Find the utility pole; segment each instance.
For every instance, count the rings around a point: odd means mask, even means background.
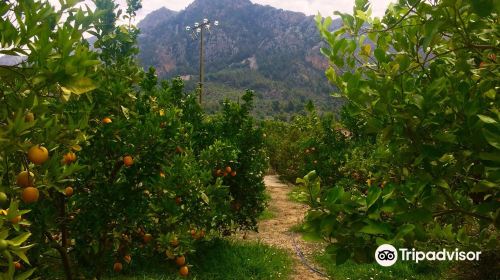
[[[199,62],[199,82],[198,86],[199,96],[199,103],[201,107],[202,101],[203,92],[204,78],[204,30],[210,32],[211,21],[205,18],[202,24],[195,22],[193,27],[189,26],[186,27],[186,31],[191,32],[192,39],[200,39]],[[219,21],[214,21],[214,26],[219,26]]]

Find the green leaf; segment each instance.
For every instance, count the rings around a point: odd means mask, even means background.
[[[479,156],[479,159],[487,161],[491,161],[500,162],[500,154],[498,153],[488,153],[480,152],[478,158]]]
[[[457,234],[457,241],[463,244],[469,243],[468,242],[469,239],[467,234],[464,228],[463,228],[459,229],[459,230]]]
[[[202,200],[207,204],[209,204],[209,199],[207,195],[203,192],[202,191],[201,196]]]
[[[374,52],[374,55],[377,60],[377,61],[381,62],[385,62],[386,60],[385,50],[384,52],[382,49],[378,48],[376,48]]]
[[[412,96],[412,104],[413,104],[419,108],[420,109],[422,109],[424,100],[424,97],[420,95],[416,94],[415,94],[413,95]]]
[[[7,238],[9,234],[9,229],[6,229],[0,232],[0,240],[4,240],[7,239]]]
[[[36,269],[34,268],[31,269],[18,275],[13,279],[16,280],[23,280],[30,279],[28,278],[34,273]]]
[[[334,187],[329,190],[328,191],[326,195],[325,202],[329,204],[334,204],[340,199],[341,199],[344,194],[344,189],[341,187],[335,186],[337,187]]]
[[[435,184],[438,186],[439,186],[445,189],[450,189],[449,185],[445,180],[441,178],[442,179],[437,180]]]
[[[390,227],[388,225],[378,222],[368,221],[369,224],[363,227],[359,232],[368,234],[373,235],[390,235],[391,233]]]
[[[85,93],[94,90],[96,87],[92,80],[86,77],[82,77],[78,78],[75,78],[65,83],[61,86],[61,89],[65,92],[69,92],[77,94],[77,95]]]
[[[394,238],[395,240],[403,238],[405,236],[411,232],[415,229],[415,225],[411,224],[406,224],[402,226],[401,226],[395,238]]]
[[[11,240],[13,246],[21,246],[31,235],[31,233],[27,232],[18,236]]]
[[[120,106],[123,114],[127,120],[130,119],[130,110],[127,108],[121,105]]]
[[[483,129],[483,135],[488,143],[492,146],[498,149],[500,149],[500,135],[494,133],[484,128]]]
[[[498,122],[494,119],[488,116],[483,115],[479,114],[477,116],[479,117],[482,122],[489,124],[494,124]]]
[[[379,187],[373,186],[368,190],[368,193],[366,199],[367,208],[369,208],[377,201],[380,196],[382,192],[382,191]]]

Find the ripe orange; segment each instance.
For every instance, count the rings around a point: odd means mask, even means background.
[[[163,172],[160,172],[160,176],[161,178],[165,178],[166,176],[167,175]]]
[[[224,172],[223,175],[225,177],[229,174],[226,172]]]
[[[122,263],[118,262],[116,262],[113,267],[113,270],[118,273],[122,271],[123,267]]]
[[[18,224],[22,219],[21,215],[19,215],[15,217],[10,220],[11,223],[14,224]]]
[[[63,157],[63,163],[68,165],[76,161],[77,157],[75,153],[71,152],[66,153]]]
[[[39,198],[39,192],[37,188],[33,187],[30,186],[25,188],[22,193],[22,200],[26,203],[30,203],[37,202]]]
[[[105,119],[104,117],[102,121],[104,124],[108,124],[112,123],[112,121],[109,117],[105,117]]]
[[[181,256],[176,257],[175,261],[178,266],[184,266],[186,262],[186,261],[185,257],[181,255]]]
[[[14,262],[14,266],[16,270],[21,270],[22,268],[22,264],[19,262]]]
[[[32,112],[28,112],[25,116],[25,122],[33,122],[35,118],[33,113]]]
[[[71,197],[73,195],[74,191],[72,187],[71,186],[67,186],[69,187],[66,187],[64,192],[67,197]]]
[[[235,177],[237,175],[236,171],[232,171],[231,174],[232,177]]]
[[[232,172],[232,168],[229,166],[227,166],[225,170],[226,170],[227,173],[231,173]]]
[[[153,238],[151,234],[148,233],[144,235],[143,238],[144,243],[149,243]]]
[[[128,155],[126,156],[124,156],[123,159],[124,165],[128,167],[132,166],[134,162],[132,156]]]
[[[130,264],[131,260],[131,255],[126,255],[125,254],[124,259],[127,264]]]
[[[17,185],[21,187],[25,187],[33,185],[34,181],[34,174],[31,172],[28,173],[28,171],[21,171],[17,176],[17,180],[16,178]]]
[[[48,160],[49,156],[48,150],[44,147],[39,145],[35,145],[28,150],[28,159],[32,162],[37,165],[41,165],[42,164]]]
[[[182,266],[179,270],[179,274],[184,277],[185,277],[189,274],[189,270],[187,266]]]

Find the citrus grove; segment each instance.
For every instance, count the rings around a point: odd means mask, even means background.
[[[373,253],[378,245],[390,243],[397,247],[427,249],[460,248],[483,252],[480,279],[493,279],[498,273],[498,230],[500,218],[500,151],[499,70],[498,61],[499,47],[498,1],[438,1],[402,0],[388,8],[383,18],[372,18],[368,0],[357,0],[352,14],[336,13],[343,21],[339,30],[331,31],[332,18],[316,17],[317,25],[326,46],[320,51],[331,61],[325,75],[337,89],[334,95],[346,101],[339,115],[320,115],[309,105],[307,115],[295,117],[291,123],[268,121],[265,125],[272,166],[287,179],[296,181],[303,188],[298,198],[311,206],[302,229],[312,238],[318,238],[328,243],[327,251],[339,265],[351,260],[359,263],[374,262]]]
[[[132,268],[135,261],[161,257],[172,266],[177,266],[180,276],[188,276],[190,268],[189,256],[196,248],[197,243],[212,236],[229,235],[240,229],[256,230],[257,218],[265,207],[263,177],[266,164],[262,131],[257,129],[251,116],[253,92],[247,91],[241,103],[224,102],[221,113],[209,116],[204,114],[193,95],[185,93],[180,80],[158,82],[154,69],[144,72],[135,60],[138,31],[132,24],[121,25],[117,22],[129,22],[141,5],[140,1],[127,0],[127,9],[122,12],[112,0],[96,0],[94,11],[73,0],[63,0],[60,7],[54,7],[46,1],[23,0],[0,2],[0,53],[19,57],[24,60],[18,64],[0,67],[0,279],[52,278],[59,272],[67,279],[100,278],[109,273],[122,273]],[[84,36],[91,34],[96,40],[92,47]]]

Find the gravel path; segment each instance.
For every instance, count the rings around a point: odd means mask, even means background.
[[[307,261],[312,267],[317,268],[317,264],[314,263],[312,255],[323,250],[321,244],[317,243],[310,243],[303,240],[299,234],[290,231],[291,227],[300,223],[303,219],[304,215],[307,210],[307,206],[288,200],[288,194],[291,190],[291,188],[279,180],[278,176],[272,175],[264,178],[267,190],[271,197],[269,204],[270,211],[273,212],[274,218],[259,222],[259,233],[251,232],[246,234],[245,239],[252,240],[259,240],[264,243],[281,248],[289,251],[295,260],[294,272],[291,278],[293,280],[323,280],[328,279],[312,271],[303,263],[298,255],[294,245],[298,246],[304,255]]]

